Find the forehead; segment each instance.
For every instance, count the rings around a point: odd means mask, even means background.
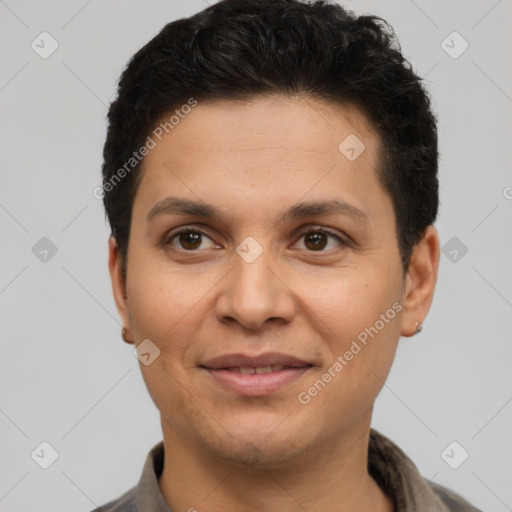
[[[152,135],[156,145],[144,159],[142,180],[136,198],[136,203],[152,204],[168,195],[180,195],[184,197],[235,203],[238,198],[241,203],[255,200],[275,202],[286,199],[296,201],[307,195],[309,200],[325,199],[325,194],[337,191],[356,206],[361,203],[363,196],[375,194],[385,195],[377,178],[378,152],[379,140],[362,113],[354,106],[334,104],[303,97],[297,98],[274,95],[243,101],[219,101],[201,102],[159,139]],[[161,118],[162,123],[169,119],[169,114]]]
[[[177,135],[180,143],[179,153],[189,155],[189,150],[211,152],[226,151],[225,144],[229,144],[232,151],[249,151],[262,154],[272,149],[288,148],[300,152],[310,151],[338,156],[338,144],[350,134],[357,134],[370,145],[377,143],[377,138],[363,113],[353,105],[337,104],[306,97],[286,96],[275,94],[246,100],[228,101],[204,101],[180,119],[173,117],[178,123],[166,131],[171,132],[163,134],[163,138],[170,142],[168,135]],[[156,125],[163,126],[170,116],[166,113]]]

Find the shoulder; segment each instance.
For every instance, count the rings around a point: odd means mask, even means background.
[[[429,485],[432,490],[444,504],[450,512],[481,512],[480,510],[474,507],[468,502],[460,496],[451,490],[445,487],[435,483],[429,482]]]
[[[136,492],[136,487],[133,487],[118,498],[107,503],[93,510],[92,512],[137,512],[136,502],[135,498]]]
[[[414,463],[395,443],[372,428],[370,434],[368,468],[371,475],[386,493],[394,499],[396,510],[402,512],[411,510],[425,512],[482,512],[451,490],[445,487],[427,480],[423,477]]]

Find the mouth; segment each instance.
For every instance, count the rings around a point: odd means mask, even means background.
[[[312,364],[291,356],[273,353],[255,357],[238,354],[233,354],[210,360],[210,361],[198,367],[212,377],[214,383],[219,385],[224,389],[240,396],[262,396],[275,393],[295,382],[313,367]]]
[[[283,371],[281,370],[294,369],[308,367],[313,366],[308,364],[303,366],[298,367],[294,367],[279,365],[266,366],[262,367],[261,366],[251,367],[252,366],[244,367],[229,367],[213,369],[211,370],[223,370],[247,375],[256,374],[265,374]]]

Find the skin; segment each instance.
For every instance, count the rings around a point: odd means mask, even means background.
[[[144,158],[144,173],[134,201],[125,283],[120,272],[121,262],[114,237],[109,240],[109,265],[115,300],[130,340],[137,344],[148,338],[161,350],[159,358],[141,370],[152,399],[160,411],[165,451],[164,471],[158,482],[164,498],[173,511],[337,511],[393,511],[392,503],[366,471],[368,440],[373,404],[389,372],[400,336],[413,336],[417,322],[423,322],[430,307],[437,277],[439,242],[436,230],[430,225],[413,252],[410,267],[405,275],[401,264],[391,199],[377,178],[379,139],[357,108],[330,104],[308,98],[276,95],[240,102],[202,102]],[[291,354],[315,365],[298,380],[270,396],[241,397],[219,386],[199,365],[207,359],[232,352],[258,354],[273,351]],[[365,329],[376,322],[397,301],[403,308],[306,406],[298,401],[298,393],[308,390]],[[322,214],[302,219],[283,220],[283,213],[299,201],[321,201],[335,199],[344,200],[366,213],[366,221],[343,214]],[[160,214],[149,222],[146,217],[154,205],[169,195],[215,205],[223,218],[204,219],[185,214]],[[355,161],[349,161],[337,148],[349,134],[355,134],[367,147]],[[234,249],[250,235],[264,250],[254,262],[248,264]],[[348,244],[327,235],[318,249],[303,233],[308,227],[328,229]],[[171,238],[176,229],[193,225],[205,235],[192,245],[186,236]]]

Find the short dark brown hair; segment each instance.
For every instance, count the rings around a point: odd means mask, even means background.
[[[358,17],[338,5],[322,1],[309,2],[294,0],[223,0],[193,16],[169,23],[150,41],[132,57],[120,78],[117,97],[110,107],[108,115],[108,129],[103,155],[103,201],[112,232],[117,242],[125,274],[133,202],[141,177],[141,161],[132,159],[135,151],[143,145],[163,116],[193,100],[241,100],[274,93],[307,95],[312,98],[357,106],[367,117],[380,139],[381,149],[379,179],[391,197],[395,211],[397,239],[404,271],[408,269],[413,246],[419,242],[426,227],[436,220],[438,209],[438,154],[436,121],[426,89],[401,52],[399,44],[390,26],[379,17],[366,15]]]

